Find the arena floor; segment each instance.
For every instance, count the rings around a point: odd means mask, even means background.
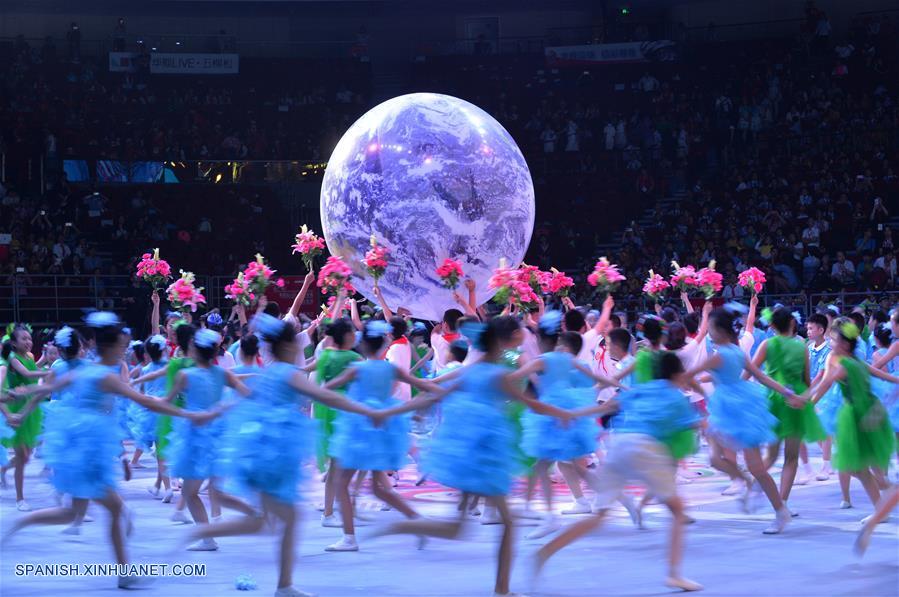
[[[856,558],[850,550],[861,518],[872,511],[858,483],[852,485],[853,510],[838,510],[840,498],[836,478],[795,488],[790,507],[800,514],[781,536],[764,536],[762,532],[774,515],[765,507],[753,515],[742,514],[735,499],[719,495],[727,482],[707,466],[705,455],[699,455],[691,464],[691,473],[700,475],[691,483],[679,486],[697,522],[689,527],[684,575],[705,585],[707,595],[863,595],[868,597],[899,595],[899,535],[895,518],[878,528],[865,559]],[[309,480],[295,571],[295,587],[324,596],[462,596],[491,594],[498,527],[471,523],[463,541],[432,541],[420,552],[411,536],[367,540],[371,527],[357,529],[361,550],[356,553],[324,553],[323,548],[340,537],[340,529],[321,528],[315,506],[321,499],[321,482]],[[664,586],[668,516],[658,505],[647,509],[646,530],[636,530],[622,509],[597,533],[566,549],[549,562],[537,586],[530,584],[531,556],[544,541],[526,541],[527,527],[518,527],[512,590],[533,595],[660,595],[672,592]],[[219,552],[172,551],[186,529],[167,520],[174,507],[151,499],[146,492],[153,476],[152,469],[143,469],[121,487],[124,497],[137,514],[136,531],[128,546],[134,563],[206,564],[205,578],[158,578],[140,594],[172,596],[240,595],[234,584],[239,575],[251,575],[259,586],[249,594],[272,595],[276,586],[276,536],[219,539]],[[105,539],[106,517],[97,505],[90,506],[96,522],[86,524],[80,537],[61,536],[59,527],[34,527],[24,530],[4,545],[0,574],[0,594],[21,597],[112,594],[117,591],[115,578],[16,576],[17,564],[108,563],[113,554]],[[399,489],[425,515],[453,515],[455,495],[434,483],[414,488],[415,471],[404,471]],[[29,466],[26,497],[34,508],[52,505],[50,486],[39,474],[40,463]],[[0,493],[0,514],[4,531],[18,515],[11,486]],[[363,503],[376,515],[376,524],[397,519],[398,513],[376,511],[376,502]],[[568,500],[559,484],[560,508]],[[565,516],[565,523],[579,517]]]

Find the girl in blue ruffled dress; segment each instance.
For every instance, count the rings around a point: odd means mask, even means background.
[[[183,479],[182,497],[195,522],[202,525],[208,524],[209,520],[205,507],[199,496],[199,491],[203,481],[210,480],[209,496],[215,510],[217,501],[222,498],[213,480],[222,474],[215,466],[220,460],[219,450],[221,445],[222,424],[198,426],[186,420],[179,420],[173,426],[170,449],[172,475]],[[186,411],[206,410],[220,404],[226,386],[245,396],[251,391],[231,372],[213,364],[222,338],[218,333],[208,329],[200,329],[194,335],[191,351],[195,366],[178,372],[174,384],[165,399],[169,403],[177,396],[183,396]],[[219,549],[214,540],[207,538],[189,547],[190,551],[213,551]]]
[[[252,534],[262,530],[265,514],[272,514],[281,520],[284,526],[280,544],[279,577],[276,597],[301,597],[307,595],[292,586],[296,526],[298,517],[295,504],[299,497],[298,490],[303,459],[314,453],[315,427],[306,414],[310,397],[330,407],[379,419],[379,413],[332,391],[320,387],[311,382],[295,364],[299,347],[293,325],[265,314],[259,314],[254,321],[255,331],[269,346],[273,362],[246,381],[253,393],[245,400],[253,405],[253,409],[241,409],[248,416],[241,424],[227,426],[223,443],[227,480],[239,493],[256,501],[253,513],[236,520],[197,526],[190,534],[189,540],[201,541],[215,537]]]
[[[595,405],[596,393],[592,386],[597,383],[603,386],[620,386],[616,381],[598,376],[575,359],[580,349],[581,336],[575,332],[566,332],[566,342],[560,342],[562,314],[557,311],[548,311],[541,317],[538,327],[538,342],[543,354],[512,374],[511,379],[515,381],[523,380],[534,374],[538,376],[539,401],[566,410]],[[542,538],[561,527],[552,510],[552,484],[548,471],[554,462],[574,470],[578,493],[580,480],[588,480],[586,470],[575,465],[576,460],[593,452],[599,431],[594,419],[581,418],[565,428],[553,417],[527,412],[523,419],[522,449],[525,454],[537,460],[534,473],[541,482],[548,513],[542,523],[528,535],[528,539]],[[585,386],[580,377],[588,378],[590,385]],[[579,341],[577,346],[571,345],[575,338]]]
[[[509,595],[513,538],[512,518],[506,498],[518,466],[515,445],[517,435],[513,420],[507,412],[509,399],[522,402],[537,412],[567,419],[568,412],[527,397],[512,376],[513,371],[502,363],[505,351],[521,345],[522,335],[518,321],[512,317],[500,316],[486,324],[465,323],[461,332],[481,355],[478,361],[445,375],[441,381],[456,381],[438,395],[442,397],[443,419],[423,460],[423,467],[433,480],[462,492],[462,506],[457,520],[451,522],[414,520],[395,523],[381,530],[378,534],[410,534],[450,539],[458,537],[466,517],[467,505],[472,496],[483,496],[494,503],[503,524],[494,590],[497,595]],[[384,414],[389,416],[421,407],[437,398],[419,397],[403,406],[388,410]]]
[[[329,455],[336,459],[340,473],[337,488],[337,496],[340,501],[344,535],[340,541],[327,547],[325,551],[358,551],[353,522],[354,510],[349,491],[350,482],[357,471],[372,471],[372,488],[375,496],[412,520],[420,516],[393,489],[386,472],[400,470],[405,462],[410,443],[410,425],[407,417],[394,417],[376,428],[369,418],[358,414],[341,414],[335,421],[335,431],[329,446]],[[387,322],[376,320],[368,323],[364,328],[359,348],[366,360],[350,364],[345,372],[322,387],[329,389],[341,388],[349,384],[347,395],[349,399],[373,409],[392,408],[403,403],[392,396],[396,383],[407,383],[419,391],[439,391],[439,386],[410,374],[385,360],[386,338],[392,328]]]
[[[739,346],[734,314],[719,308],[711,316],[710,335],[717,348],[716,352],[688,373],[690,378],[706,370],[712,374],[715,389],[708,401],[710,433],[716,438],[710,459],[712,466],[733,478],[744,478],[737,463],[725,457],[718,446],[742,452],[749,472],[764,492],[776,513],[776,521],[762,532],[766,534],[779,534],[791,520],[791,516],[762,458],[761,449],[776,440],[775,428],[778,420],[770,411],[764,386],[790,399],[796,397],[790,390],[767,376],[750,360]],[[744,507],[748,511],[753,479],[744,479],[746,487],[743,497]],[[741,378],[745,370],[763,384],[757,385]]]
[[[156,419],[155,414],[135,403],[126,400],[125,404],[126,422],[128,434],[134,441],[134,450],[130,463],[131,469],[141,469],[146,467],[140,463],[140,458],[144,452],[151,450],[156,434],[147,434],[147,425],[151,420],[155,425]],[[147,353],[147,344],[142,341],[131,341],[129,348],[129,354],[127,358],[129,368],[128,379],[134,379],[141,375],[145,367],[152,363]],[[140,390],[146,394],[151,394],[144,389]]]
[[[116,490],[116,465],[120,448],[120,437],[109,431],[117,426],[115,399],[121,397],[135,401],[155,411],[186,418],[199,425],[219,415],[216,411],[186,411],[138,392],[121,379],[117,369],[125,353],[128,341],[116,316],[106,312],[94,312],[87,318],[87,325],[95,331],[99,362],[86,364],[48,384],[23,388],[15,395],[31,397],[16,419],[21,420],[36,408],[41,397],[69,389],[71,397],[59,401],[53,417],[64,425],[53,425],[45,434],[45,441],[51,448],[46,454],[53,459],[47,462],[54,470],[52,481],[58,492],[72,494],[72,505],[36,511],[15,521],[5,538],[25,527],[36,524],[68,524],[83,514],[92,499],[103,506],[110,512],[110,534],[116,560],[120,564],[127,564],[127,558],[123,536],[123,525],[130,527],[122,500]],[[119,588],[129,588],[141,582],[138,577],[128,576],[117,579]]]
[[[133,436],[143,444],[148,447],[157,442],[158,416],[150,410],[135,405],[131,410],[131,427]],[[139,375],[143,376],[160,371],[164,371],[167,365],[167,342],[164,336],[157,334],[148,339],[145,344],[145,350],[150,362],[139,368]],[[147,489],[154,499],[163,499],[162,489],[169,493],[171,486],[170,479],[164,468],[161,458],[157,458],[157,477],[153,486]],[[166,396],[166,381],[164,377],[150,376],[154,378],[141,384],[141,392],[159,398]]]
[[[899,356],[888,358],[891,349],[894,344],[899,346],[899,342],[893,344],[892,339],[895,333],[899,331],[899,325],[894,323],[892,327],[883,325],[875,330],[874,335],[877,346],[873,356],[872,362],[875,367],[894,375],[899,374]],[[899,449],[899,387],[881,380],[873,379],[872,390],[877,394],[887,410],[893,429],[896,433],[897,447]]]

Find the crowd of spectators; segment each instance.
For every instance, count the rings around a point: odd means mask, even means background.
[[[239,74],[218,76],[153,76],[143,70],[133,73],[109,72],[107,65],[86,57],[76,62],[58,58],[49,41],[39,48],[22,41],[0,48],[0,143],[9,152],[30,157],[36,153],[52,158],[147,160],[252,159],[292,159],[317,160],[326,157],[342,133],[369,106],[371,80],[368,63],[345,58],[317,60],[242,58]]]
[[[891,217],[899,214],[899,180],[894,172],[899,154],[896,28],[889,16],[877,15],[854,20],[847,37],[832,40],[829,19],[819,11],[811,11],[796,38],[725,43],[712,41],[684,48],[680,61],[647,66],[603,65],[601,69],[552,68],[523,58],[447,59],[418,67],[419,85],[468,98],[497,116],[524,148],[538,189],[538,220],[529,260],[544,266],[555,265],[583,273],[590,270],[604,244],[631,279],[621,294],[637,298],[648,269],[668,272],[671,260],[702,266],[714,258],[727,279],[726,296],[740,295],[735,273],[751,264],[768,272],[769,291],[781,293],[899,289]],[[615,228],[621,232],[620,247],[608,245]],[[554,199],[541,205],[541,190]]]

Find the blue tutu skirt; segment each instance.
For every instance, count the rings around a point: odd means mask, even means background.
[[[12,438],[15,434],[14,430],[9,426],[4,418],[0,418],[0,440]],[[4,446],[0,446],[0,466],[5,466],[9,463],[8,453],[8,449]]]
[[[708,423],[710,428],[728,448],[737,450],[757,447],[778,441],[775,429],[779,420],[769,411],[768,392],[763,386],[748,381],[734,384],[718,384],[708,400],[709,419]]]
[[[831,387],[818,402],[815,408],[816,412],[823,427],[829,437],[835,436],[837,425],[837,415],[843,403],[843,395],[839,384],[835,383]]]
[[[284,503],[294,504],[299,498],[299,486],[302,479],[302,461],[315,453],[315,422],[303,414],[295,404],[275,405],[261,405],[253,399],[244,399],[230,413],[225,421],[220,459],[226,479],[225,487],[228,491],[254,501],[256,496],[261,493],[271,496]]]
[[[556,418],[528,410],[523,416],[522,424],[523,428],[521,448],[526,455],[542,460],[555,461],[569,461],[589,454],[595,450],[599,430],[594,417],[581,417],[573,421],[566,427]],[[590,388],[570,388],[565,390],[542,396],[541,400],[551,405],[567,410],[582,408],[595,404],[595,392]]]
[[[516,458],[516,434],[512,419],[505,413],[506,405],[498,397],[477,396],[463,392],[454,392],[442,401],[442,422],[434,433],[429,450],[423,460],[423,469],[435,480],[442,484],[462,491],[485,496],[506,495],[509,491],[513,475],[518,466]]]
[[[116,420],[119,430],[120,438],[125,439],[133,438],[129,425],[129,412],[130,406],[134,402],[126,398],[119,396],[115,396],[115,408]]]
[[[410,423],[411,415],[393,417],[387,420],[379,427],[374,426],[370,418],[355,413],[341,412],[335,422],[335,430],[329,442],[328,452],[331,457],[336,458],[341,467],[347,469],[379,471],[399,470],[405,464],[410,443]],[[377,399],[359,401],[373,409],[391,408],[402,403],[396,399],[392,399],[386,403]]]
[[[223,426],[220,418],[204,425],[196,425],[182,417],[174,417],[172,431],[169,435],[169,444],[167,448],[166,457],[171,463],[171,475],[177,477],[188,480],[201,480],[221,475],[221,471],[217,470],[216,464],[220,462],[219,447],[221,440]]]
[[[128,405],[127,416],[129,435],[134,439],[136,448],[146,451],[149,450],[156,438],[156,433],[158,421],[158,414],[133,401]]]
[[[893,429],[895,432],[899,433],[899,385],[871,376],[870,381],[871,392],[877,397],[886,409]]]
[[[108,414],[66,405],[59,401],[54,401],[51,407],[52,416],[48,417],[44,432],[44,447],[43,456],[48,467],[53,470],[52,483],[58,492],[84,499],[99,499],[115,488],[120,470],[117,465],[121,451],[121,440],[115,412]]]

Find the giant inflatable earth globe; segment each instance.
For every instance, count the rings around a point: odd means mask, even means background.
[[[513,266],[523,259],[532,235],[535,209],[533,183],[525,159],[509,133],[493,118],[479,107],[454,97],[431,93],[415,93],[390,99],[373,108],[356,121],[342,137],[329,160],[322,185],[320,207],[324,235],[330,252],[343,258],[354,270],[353,285],[372,300],[374,280],[361,262],[373,236],[389,250],[389,266],[378,284],[390,308],[406,307],[416,318],[439,320],[446,309],[458,306],[435,272],[446,257],[460,261],[466,276],[476,282],[478,303],[487,302],[494,292],[487,288],[488,279],[503,257]],[[460,295],[467,296],[466,288],[459,286]]]

